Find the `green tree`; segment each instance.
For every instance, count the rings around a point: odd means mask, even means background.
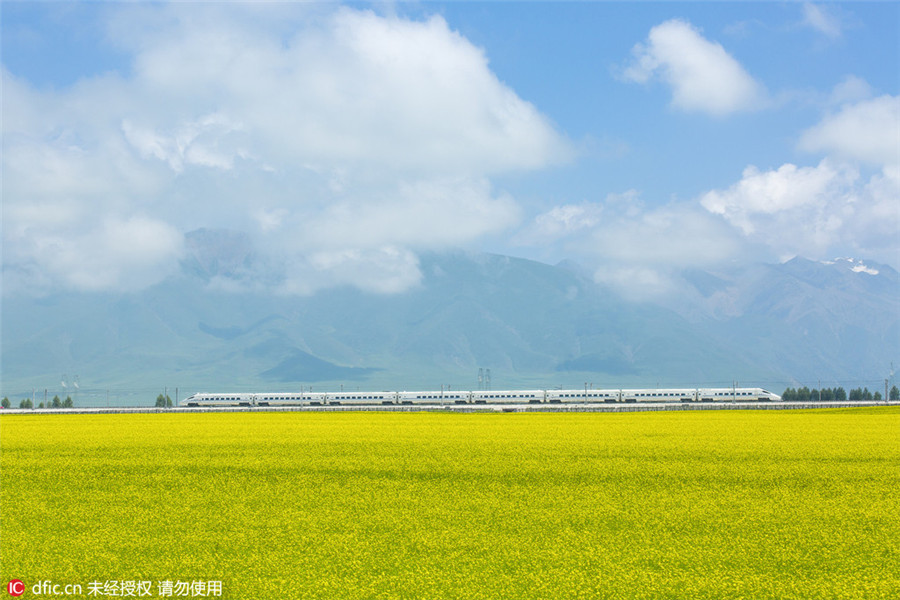
[[[833,401],[835,398],[834,390],[830,388],[823,388],[820,392],[822,401]]]
[[[834,401],[847,401],[847,396],[846,392],[843,387],[839,387],[834,390]]]
[[[810,401],[811,395],[810,389],[804,386],[797,390],[797,401],[802,402],[806,402]]]
[[[20,403],[20,408],[29,408],[27,409],[33,408],[33,404],[31,400],[29,399],[23,399]]]
[[[62,407],[62,403],[58,395],[57,396],[56,394],[52,400],[51,407],[54,408],[60,408]]]
[[[872,392],[869,391],[867,387],[863,389],[863,399],[869,401],[873,400],[873,397]]]
[[[71,397],[72,396],[67,396],[66,400],[64,401],[62,406],[65,408],[72,408],[74,405],[73,401]]]
[[[155,407],[172,407],[173,405],[171,398],[167,395],[159,394],[156,400]]]
[[[795,389],[789,387],[784,390],[782,396],[782,400],[786,402],[792,402],[796,401],[797,397],[797,393]]]
[[[850,391],[849,398],[850,401],[859,401],[863,399],[863,390],[860,388],[855,388]]]
[[[881,401],[882,399],[882,395],[880,391],[876,391],[873,397],[874,401]]]
[[[889,395],[889,399],[893,401],[898,400],[900,400],[900,390],[895,384],[890,390]]]
[[[0,403],[1,406],[2,404],[2,407],[7,409],[10,408],[11,404],[8,398],[4,397]]]

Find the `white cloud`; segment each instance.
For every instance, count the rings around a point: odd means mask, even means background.
[[[519,219],[519,208],[508,195],[492,196],[489,182],[485,179],[475,180],[464,178],[445,180],[430,179],[414,182],[406,182],[378,197],[370,198],[356,197],[332,205],[308,222],[308,235],[303,243],[316,247],[333,247],[352,244],[358,247],[375,247],[390,242],[416,248],[445,247],[469,241],[486,234],[499,232],[517,223]]]
[[[153,282],[177,262],[176,239],[168,234],[204,227],[228,227],[256,232],[266,250],[315,280],[308,289],[348,283],[349,274],[360,275],[360,287],[380,291],[397,290],[416,281],[415,250],[465,244],[513,225],[520,219],[518,203],[490,183],[495,174],[543,168],[572,158],[573,147],[538,110],[492,74],[485,53],[447,25],[441,16],[419,21],[330,6],[159,5],[116,6],[110,24],[112,34],[133,57],[130,74],[85,79],[66,89],[39,91],[3,71],[4,249],[45,226],[47,244],[20,244],[17,252],[4,252],[4,271],[17,271],[24,286],[30,277],[81,290]],[[119,263],[100,265],[97,248],[81,236],[89,231],[115,246],[110,222],[137,236],[137,223],[163,236],[171,252],[148,245],[146,262],[137,253],[119,253]],[[93,264],[96,278],[52,259],[42,249],[57,243],[53,240],[71,240],[63,245],[67,265]]]
[[[624,78],[639,83],[645,83],[658,76],[672,88],[672,107],[689,112],[697,111],[719,116],[741,111],[760,109],[766,102],[764,90],[722,46],[703,37],[699,30],[686,21],[673,19],[652,28],[645,43],[636,45],[633,50],[634,60],[624,71]]]
[[[210,114],[198,119],[182,123],[171,134],[165,135],[136,125],[126,118],[122,123],[122,130],[127,141],[138,151],[142,158],[155,158],[167,163],[175,173],[181,173],[187,165],[202,166],[224,170],[233,169],[235,158],[246,158],[249,152],[234,143],[234,133],[243,130],[241,123],[233,123],[224,114]]]
[[[721,215],[741,231],[748,240],[763,244],[779,257],[804,256],[814,258],[822,258],[849,251],[892,262],[891,252],[896,252],[896,232],[900,223],[897,199],[900,195],[900,179],[897,168],[886,167],[867,181],[853,164],[825,159],[814,167],[799,167],[787,164],[775,170],[762,171],[750,166],[744,172],[743,178],[726,190],[713,190],[702,196],[701,202],[710,212]]]
[[[877,165],[900,164],[900,96],[885,95],[880,97],[851,104],[844,104],[837,113],[826,116],[820,123],[804,132],[798,146],[805,151],[833,153],[838,156]]]
[[[854,183],[859,173],[844,164],[834,164],[827,160],[814,167],[799,167],[787,163],[776,170],[762,171],[752,165],[745,169],[741,180],[726,190],[714,190],[707,193],[700,200],[701,204],[712,213],[722,215],[745,234],[757,233],[759,216],[781,214],[791,211],[804,210],[810,206],[821,205],[824,198],[839,196]]]
[[[172,273],[183,254],[183,235],[164,222],[143,216],[133,216],[128,218],[109,217],[89,228],[79,231],[62,228],[37,228],[28,230],[27,235],[15,236],[4,249],[4,259],[10,267],[9,272],[15,284],[26,286],[28,292],[45,293],[61,288],[71,288],[88,291],[110,290],[135,291],[159,281]]]
[[[821,5],[806,2],[803,5],[804,18],[803,23],[830,38],[839,38],[842,34],[842,25],[840,20],[828,9]]]
[[[731,229],[720,220],[686,203],[677,203],[644,211],[635,216],[623,215],[610,218],[600,227],[592,232],[591,243],[595,251],[607,261],[624,264],[677,269],[715,265],[729,260],[737,253],[740,244],[734,239]]]
[[[300,25],[301,29],[284,44],[230,22],[213,21],[208,27],[186,17],[179,20],[175,35],[159,36],[136,59],[137,83],[176,103],[214,107],[244,122],[272,156],[326,167],[338,164],[404,171],[487,174],[514,169],[531,169],[569,158],[572,150],[534,106],[518,97],[490,71],[483,51],[452,30],[437,16],[421,22],[342,8],[319,26]]]
[[[900,228],[900,98],[891,95],[843,104],[837,112],[825,116],[821,122],[802,133],[798,148],[811,152],[821,152],[827,155],[815,166],[799,166],[787,163],[775,169],[763,171],[754,166],[746,167],[740,180],[727,189],[710,191],[700,197],[701,205],[712,213],[720,215],[737,228],[748,241],[764,245],[780,257],[802,256],[820,258],[849,253],[894,264],[898,256],[897,232]],[[859,79],[844,80],[859,91],[863,90]]]
[[[540,246],[558,243],[566,255],[576,258],[592,271],[597,281],[611,286],[630,298],[645,299],[678,292],[680,270],[688,268],[709,268],[729,262],[743,249],[744,242],[724,220],[700,209],[692,203],[676,203],[654,208],[647,208],[634,190],[621,194],[611,194],[602,202],[557,206],[535,217],[518,237],[520,244]]]
[[[601,206],[593,203],[585,203],[578,205],[565,205],[553,207],[550,211],[537,216],[534,222],[533,234],[543,239],[556,239],[563,236],[568,236],[583,229],[596,226],[599,222],[603,211]]]

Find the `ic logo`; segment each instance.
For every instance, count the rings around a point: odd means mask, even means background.
[[[7,588],[9,594],[13,596],[21,596],[24,592],[24,584],[21,580],[15,579],[10,581],[9,582]]]

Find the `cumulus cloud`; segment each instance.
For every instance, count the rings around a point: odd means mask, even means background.
[[[220,107],[219,111],[237,116],[274,157],[326,167],[335,164],[404,171],[487,174],[509,170],[541,167],[566,158],[571,150],[537,109],[499,81],[491,71],[483,51],[455,32],[438,16],[420,22],[342,8],[320,25],[300,24],[301,29],[284,44],[234,23],[215,20],[207,26],[185,18],[175,24],[175,33],[144,45],[135,62],[137,82],[174,102]],[[168,125],[169,114],[165,114],[161,126]]]
[[[536,108],[495,77],[482,50],[451,29],[441,16],[414,20],[340,7],[212,5],[116,6],[109,24],[112,35],[132,57],[130,72],[81,80],[69,88],[39,91],[3,70],[4,249],[16,245],[16,252],[4,252],[4,269],[80,290],[155,282],[177,263],[184,232],[203,227],[228,227],[253,232],[261,248],[282,261],[294,276],[282,289],[307,293],[328,285],[355,284],[377,292],[396,291],[417,281],[416,250],[462,244],[509,227],[520,219],[517,202],[490,183],[496,174],[539,169],[571,159],[573,147]],[[99,260],[100,248],[112,249],[114,224],[139,239],[141,226],[167,247],[146,247],[147,261],[139,253],[109,252],[108,265]],[[75,275],[80,253],[97,277]],[[54,247],[62,248],[65,265],[49,256]],[[109,244],[90,245],[84,231]],[[31,243],[40,230],[47,243]]]
[[[828,115],[800,136],[799,148],[812,152],[827,154],[816,166],[799,166],[788,163],[775,169],[763,170],[751,165],[745,169],[741,179],[727,189],[709,191],[700,198],[701,203],[709,212],[722,216],[749,240],[764,244],[782,257],[797,255],[819,258],[848,252],[893,263],[898,253],[896,234],[900,226],[900,150],[896,141],[900,138],[900,102],[897,97],[883,96],[845,104],[835,113]]]
[[[765,104],[765,92],[762,86],[751,77],[736,59],[729,54],[720,44],[706,39],[697,28],[684,20],[672,19],[652,28],[645,43],[637,44],[632,51],[634,58],[623,74],[626,79],[639,83],[646,83],[654,78],[659,78],[670,86],[672,93],[672,107],[688,112],[702,112],[717,116],[721,116],[740,111],[756,110]]]
[[[801,149],[811,152],[824,152],[852,160],[861,161],[876,165],[900,164],[900,96],[883,95],[877,98],[861,101],[854,104],[844,104],[838,112],[826,116],[820,123],[804,132],[800,139],[799,145]]]
[[[745,235],[765,244],[782,256],[805,255],[814,254],[817,258],[825,250],[836,243],[846,220],[852,218],[858,199],[855,194],[859,173],[855,168],[843,163],[834,163],[826,159],[814,167],[799,167],[788,163],[775,170],[761,171],[752,165],[744,170],[742,179],[725,190],[713,190],[702,196],[700,202],[710,212],[721,215]]]

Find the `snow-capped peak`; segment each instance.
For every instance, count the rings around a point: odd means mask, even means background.
[[[836,258],[832,261],[822,261],[822,264],[830,265],[841,264],[847,267],[854,272],[859,273],[865,273],[871,275],[877,275],[880,273],[877,269],[869,267],[861,260],[848,257],[841,258]]]

